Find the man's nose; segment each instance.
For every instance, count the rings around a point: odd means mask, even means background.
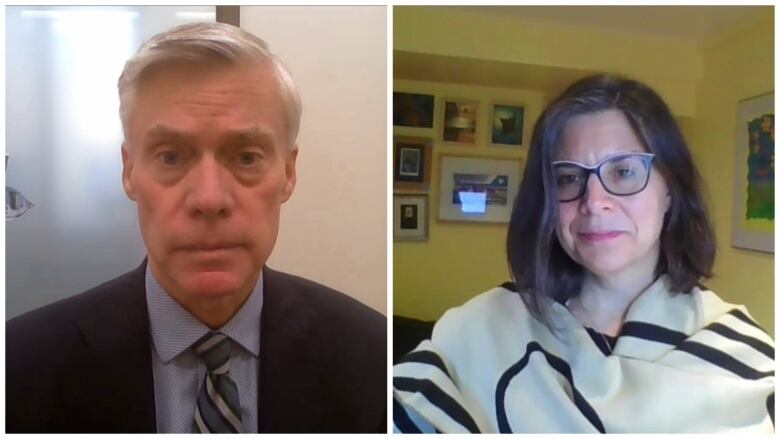
[[[189,213],[196,217],[214,217],[227,216],[232,212],[235,202],[231,189],[231,175],[216,159],[204,156],[192,171],[188,183],[188,190],[186,202],[186,207]]]
[[[582,209],[592,212],[600,210],[609,209],[613,208],[613,195],[608,192],[597,175],[594,172],[587,177],[585,192],[581,201],[581,205]]]

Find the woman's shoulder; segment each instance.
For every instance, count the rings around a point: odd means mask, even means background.
[[[721,317],[727,314],[737,317],[743,317],[758,325],[745,306],[741,304],[731,302],[707,286],[702,284],[698,284],[692,288],[689,295],[704,322],[711,321]]]
[[[528,311],[519,293],[515,291],[512,283],[506,283],[490,289],[473,297],[461,305],[448,309],[437,322],[434,328],[434,334],[438,333],[442,335],[452,332],[472,331],[485,328],[485,326],[493,326],[510,322],[517,323]]]
[[[394,413],[394,428],[400,432],[480,432],[490,428],[490,417],[483,409],[482,393],[492,388],[498,376],[506,367],[506,363],[517,359],[517,341],[529,333],[523,329],[527,322],[528,313],[522,300],[509,284],[503,284],[475,296],[459,306],[450,309],[435,323],[430,341],[426,340],[394,366],[394,396],[398,405]]]
[[[479,313],[488,310],[505,307],[509,303],[515,302],[520,299],[519,294],[517,293],[513,284],[509,282],[504,283],[474,296],[462,304],[448,310],[445,314],[466,313]]]
[[[434,326],[432,333],[431,340],[441,351],[451,358],[470,357],[476,352],[481,352],[485,355],[496,355],[500,352],[510,353],[519,346],[525,346],[526,342],[536,337],[547,329],[530,312],[519,292],[514,291],[510,284],[503,284],[477,295],[461,305],[450,309],[444,313]]]
[[[744,305],[732,303],[726,300],[705,285],[699,284],[690,291],[690,297],[698,317],[697,327],[705,329],[720,328],[726,326],[733,331],[747,335],[758,337],[773,344],[771,337],[768,333],[755,319]]]

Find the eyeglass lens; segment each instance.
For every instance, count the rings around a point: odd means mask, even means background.
[[[649,177],[650,166],[645,156],[635,155],[627,155],[613,158],[602,163],[596,170],[602,183],[607,191],[615,195],[630,195],[641,191],[645,186]],[[559,200],[566,201],[576,199],[583,195],[588,178],[591,171],[585,168],[572,163],[559,163],[554,165],[554,172]]]

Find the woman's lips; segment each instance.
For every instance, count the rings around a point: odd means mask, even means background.
[[[579,233],[580,237],[588,241],[597,242],[607,241],[616,238],[624,232],[618,231],[608,231],[606,232],[593,232]]]

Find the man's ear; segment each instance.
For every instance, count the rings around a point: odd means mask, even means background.
[[[297,145],[293,145],[291,149],[287,153],[285,160],[285,182],[282,195],[282,202],[286,202],[292,194],[295,188],[297,180],[296,171],[296,163],[298,152],[299,151]]]
[[[127,196],[132,200],[135,201],[135,194],[134,187],[131,180],[131,176],[134,164],[134,158],[128,150],[129,145],[124,141],[121,148],[122,164],[123,164],[122,179],[123,186]]]

